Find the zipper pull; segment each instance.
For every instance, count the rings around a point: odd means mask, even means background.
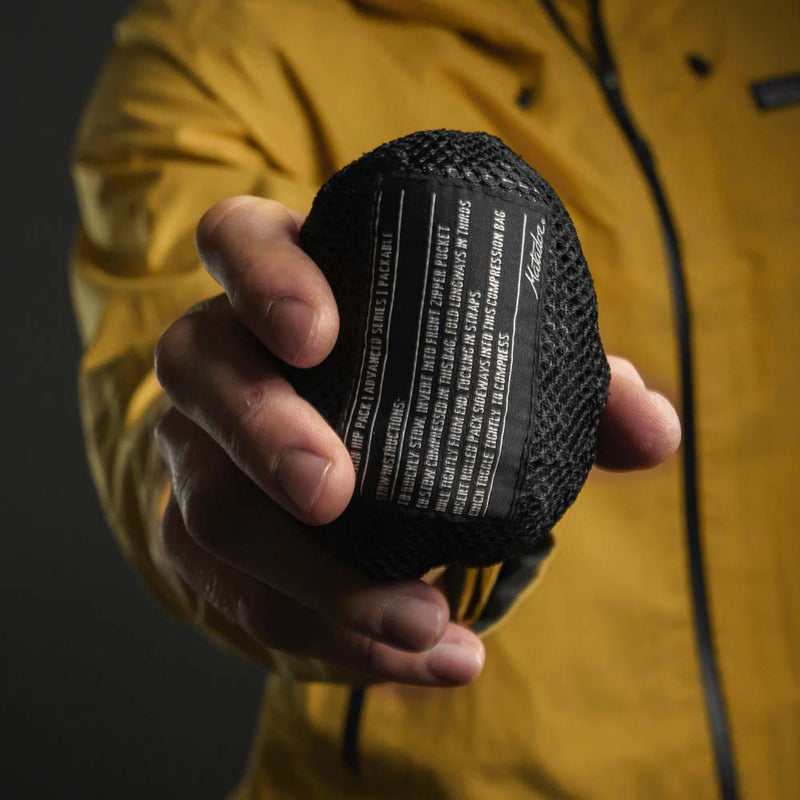
[[[600,77],[602,83],[607,92],[618,94],[620,86],[618,74],[613,68],[607,68],[601,72]]]

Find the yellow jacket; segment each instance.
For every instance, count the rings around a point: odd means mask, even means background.
[[[85,347],[79,387],[89,456],[107,516],[132,564],[166,605],[216,638],[269,667],[260,726],[237,798],[716,798],[726,780],[726,730],[730,737],[741,798],[800,797],[800,422],[800,268],[800,102],[800,6],[795,2],[607,1],[600,14],[605,38],[594,35],[588,3],[532,0],[146,0],[122,21],[78,135],[74,169],[82,221],[72,263],[74,301]],[[680,401],[691,358],[697,451],[646,474],[594,473],[555,533],[556,545],[534,582],[535,560],[458,575],[452,596],[459,615],[483,631],[487,653],[484,675],[469,689],[436,690],[384,685],[367,689],[361,716],[358,774],[339,755],[352,691],[322,664],[265,650],[193,598],[167,565],[155,542],[165,480],[152,439],[153,423],[165,403],[151,370],[154,342],[170,320],[218,288],[199,266],[193,242],[195,221],[210,204],[235,193],[259,193],[306,212],[318,187],[332,172],[382,142],[416,130],[440,127],[489,131],[505,140],[555,186],[574,220],[596,282],[604,347],[634,360],[650,384]],[[704,587],[713,630],[705,641],[694,623]],[[713,651],[704,692],[697,641]],[[717,684],[728,718],[708,723]],[[674,311],[683,277],[691,319]],[[696,466],[697,507],[683,496]],[[696,507],[700,540],[687,534]],[[681,365],[679,342],[692,336]]]

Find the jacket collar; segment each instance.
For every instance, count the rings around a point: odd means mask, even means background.
[[[405,20],[430,23],[456,30],[466,35],[520,54],[538,53],[541,49],[543,25],[550,36],[552,23],[540,0],[350,0],[355,6]],[[637,0],[601,0],[604,18],[611,31],[623,32],[626,37],[639,35],[655,26],[662,30],[666,22],[692,4],[684,0],[660,0],[654,3]],[[573,20],[582,15],[588,15],[591,0],[553,0],[556,6],[568,20]]]
[[[530,35],[536,24],[546,20],[539,0],[354,0],[354,5],[362,8],[381,12],[396,18],[439,25],[502,48],[522,53],[536,50],[535,42],[539,37]]]

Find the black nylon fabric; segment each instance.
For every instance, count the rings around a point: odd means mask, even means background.
[[[381,177],[404,175],[454,180],[520,202],[535,203],[546,208],[550,226],[545,255],[546,275],[539,312],[540,333],[534,414],[518,484],[519,492],[514,515],[504,523],[450,518],[435,512],[406,511],[396,506],[366,504],[356,496],[336,521],[316,529],[319,539],[342,559],[384,580],[418,577],[434,566],[457,563],[469,566],[485,566],[533,551],[578,495],[594,460],[600,415],[607,399],[609,370],[598,332],[596,299],[591,277],[571,220],[554,190],[539,174],[495,137],[486,134],[440,130],[418,132],[385,144],[343,168],[321,188],[301,232],[301,245],[327,275],[340,311],[340,334],[332,354],[315,369],[289,371],[297,390],[317,408],[341,436],[359,366],[369,298],[373,191]]]

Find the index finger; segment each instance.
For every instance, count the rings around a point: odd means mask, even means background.
[[[218,203],[205,213],[198,224],[196,235],[198,251],[205,268],[223,287],[234,310],[245,325],[276,357],[296,367],[309,367],[318,364],[329,354],[338,334],[338,311],[330,286],[318,266],[299,246],[300,214],[272,200],[248,196],[237,196]]]

